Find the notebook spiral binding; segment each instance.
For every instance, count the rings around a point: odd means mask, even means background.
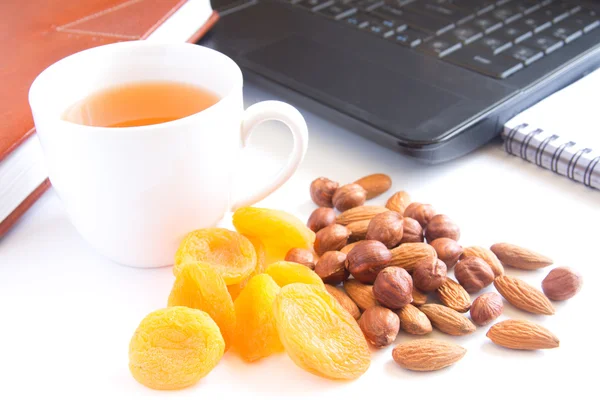
[[[563,140],[560,136],[532,126],[526,123],[522,123],[511,127],[506,126],[503,133],[505,151],[510,154],[549,170],[557,174],[565,176],[574,181],[583,184],[588,187],[600,190],[600,154],[591,148],[579,146],[573,141]]]

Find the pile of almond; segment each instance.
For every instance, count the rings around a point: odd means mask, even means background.
[[[477,246],[463,247],[459,242],[461,229],[449,216],[436,212],[432,205],[413,202],[408,193],[401,191],[394,193],[383,206],[364,205],[366,201],[381,195],[392,187],[391,179],[385,174],[374,174],[342,186],[326,178],[319,178],[313,181],[310,188],[311,199],[319,206],[310,216],[306,225],[316,233],[314,252],[304,249],[291,249],[285,260],[301,263],[313,269],[324,281],[329,292],[356,319],[368,342],[378,349],[393,343],[400,330],[412,335],[427,335],[434,328],[449,335],[458,336],[472,334],[478,327],[493,323],[503,313],[503,298],[513,306],[530,313],[551,315],[555,312],[552,301],[568,300],[581,289],[582,277],[570,268],[560,267],[551,270],[541,284],[541,290],[517,278],[506,274],[505,269],[537,270],[554,264],[550,258],[514,244],[498,243],[488,248]],[[421,339],[400,344],[393,349],[392,356],[398,365],[412,370],[431,371],[446,367],[461,359],[467,351],[462,347],[449,342],[430,339]],[[543,326],[524,320],[508,319],[490,326],[486,336],[498,345],[513,349],[531,350],[559,347],[559,339]],[[493,284],[497,292],[478,293]],[[455,280],[447,275],[453,268]]]

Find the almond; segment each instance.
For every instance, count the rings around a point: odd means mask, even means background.
[[[364,240],[366,236],[368,227],[371,220],[364,220],[353,222],[345,226],[351,231],[350,238],[351,241],[357,241]]]
[[[425,304],[419,308],[429,319],[434,327],[443,332],[455,336],[461,336],[473,333],[476,329],[475,325],[466,317],[458,312],[448,307],[436,304]]]
[[[536,314],[552,315],[556,312],[548,298],[539,290],[520,279],[510,276],[502,275],[494,279],[494,285],[498,291],[509,303],[518,308]]]
[[[559,339],[547,329],[537,324],[524,320],[515,320],[513,319],[500,322],[492,326],[488,331],[486,336],[496,344],[507,348],[521,350],[530,350],[547,349],[559,347]]]
[[[413,272],[416,265],[420,260],[427,258],[437,258],[437,255],[433,247],[425,243],[405,243],[391,250],[392,257],[388,265],[400,267],[406,269],[409,274]]]
[[[413,298],[412,305],[419,306],[425,304],[427,301],[427,294],[422,292],[413,286],[413,289],[412,294]]]
[[[461,313],[466,313],[471,308],[471,301],[470,296],[463,287],[454,280],[448,277],[444,282],[436,291],[440,300],[444,305]]]
[[[386,204],[386,208],[390,210],[398,212],[400,215],[404,216],[404,211],[411,202],[411,197],[407,192],[403,191],[397,192],[389,198]]]
[[[479,246],[471,246],[463,249],[463,252],[461,256],[461,259],[468,257],[478,257],[484,260],[492,269],[496,277],[504,274],[504,268],[502,264],[496,255],[490,250],[486,248]]]
[[[553,264],[552,259],[530,250],[516,245],[505,243],[498,243],[491,246],[491,250],[498,258],[505,267],[510,267],[527,270],[539,269]]]
[[[360,185],[366,190],[367,194],[366,196],[367,200],[371,199],[380,195],[385,192],[390,188],[392,184],[392,180],[387,174],[378,173],[363,177],[353,183]]]
[[[353,318],[358,319],[361,314],[356,304],[345,292],[338,288],[325,283],[325,287],[329,294],[333,296],[343,308],[347,310]]]
[[[408,304],[396,312],[400,320],[400,326],[402,330],[410,334],[417,335],[424,335],[432,332],[432,327],[431,323],[425,314],[412,304]]]
[[[336,224],[347,225],[350,223],[365,220],[371,220],[374,216],[383,212],[389,211],[387,208],[379,206],[370,205],[366,205],[353,208],[344,212],[337,216],[336,220]]]
[[[457,362],[465,355],[466,351],[463,347],[443,341],[431,339],[421,339],[400,344],[393,349],[392,355],[395,362],[402,367],[416,371],[435,371],[449,366]]]
[[[351,279],[344,282],[343,286],[347,294],[355,303],[361,310],[365,310],[378,304],[374,296],[373,291],[373,286],[360,283],[360,282],[354,279]]]

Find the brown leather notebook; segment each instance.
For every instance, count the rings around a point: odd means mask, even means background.
[[[2,171],[3,161],[34,133],[33,122],[28,102],[28,90],[35,77],[44,69],[53,63],[73,53],[96,46],[122,41],[146,39],[179,10],[192,5],[186,0],[23,0],[19,1],[0,1],[0,79],[3,84],[3,94],[0,98],[0,183],[4,175],[4,186],[10,183]],[[19,217],[41,196],[50,183],[46,180],[32,188],[29,195],[6,217],[0,216],[0,239]],[[210,9],[210,2],[205,0],[209,15],[198,15],[197,30],[190,32],[190,36],[182,40],[194,42],[207,32],[218,19],[218,14]]]

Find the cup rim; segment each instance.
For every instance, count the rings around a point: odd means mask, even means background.
[[[105,127],[80,124],[63,119],[60,114],[53,117],[56,123],[85,130],[90,132],[101,131],[105,134],[132,134],[142,132],[148,133],[149,130],[153,131],[165,128],[176,127],[181,124],[187,123],[191,119],[203,115],[213,113],[215,109],[221,108],[223,103],[237,90],[243,88],[243,76],[240,67],[229,56],[210,48],[196,44],[183,42],[175,43],[152,42],[144,40],[134,40],[132,41],[120,42],[107,44],[87,49],[74,53],[54,62],[37,75],[31,84],[28,93],[28,100],[32,110],[35,102],[33,99],[39,91],[39,87],[47,75],[55,69],[60,68],[63,63],[73,59],[85,56],[91,53],[107,51],[107,48],[123,47],[124,48],[152,47],[156,48],[177,47],[187,48],[190,51],[202,51],[223,59],[227,62],[233,65],[235,72],[235,77],[232,78],[233,82],[231,87],[225,95],[219,96],[219,100],[209,107],[188,116],[170,121],[156,124],[125,127]],[[128,83],[136,82],[135,80]]]

